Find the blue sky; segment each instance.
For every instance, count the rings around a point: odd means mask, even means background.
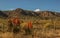
[[[41,10],[47,10],[60,12],[60,0],[0,0],[0,10],[6,10],[13,9],[20,8],[28,10],[34,10],[38,8]]]

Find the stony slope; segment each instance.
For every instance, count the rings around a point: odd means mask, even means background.
[[[33,16],[34,17],[35,16],[35,17],[38,16],[38,17],[60,17],[60,13],[57,13],[57,12],[52,12],[52,11],[39,11],[39,12],[30,11],[30,10],[24,10],[20,8],[18,8],[14,10],[11,10],[11,11],[0,11],[0,16],[4,16],[5,15],[6,17],[8,16],[9,17],[11,16],[11,17],[16,15],[16,16],[19,16],[20,17],[21,15],[24,15],[24,16]],[[4,14],[4,15],[3,15]]]

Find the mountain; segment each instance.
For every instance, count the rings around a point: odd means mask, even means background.
[[[41,11],[38,9],[37,8],[38,11],[34,10],[36,11],[26,10],[24,10],[20,8],[16,8],[18,9],[7,11],[0,11],[0,17],[6,17],[7,18],[17,16],[19,17],[24,16],[28,16],[37,17],[38,15],[39,19],[41,17],[60,17],[60,13],[56,12],[48,11]]]
[[[0,16],[1,18],[5,18],[9,16],[8,15],[2,11],[0,11]]]
[[[35,13],[41,14],[38,16],[47,17],[51,17],[56,16],[54,12],[48,11],[42,11],[38,12]]]

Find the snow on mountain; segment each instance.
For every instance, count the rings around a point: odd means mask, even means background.
[[[33,11],[37,12],[41,10],[40,9],[36,9]]]

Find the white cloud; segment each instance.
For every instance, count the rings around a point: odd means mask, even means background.
[[[37,12],[41,10],[40,9],[36,9],[33,11]]]

